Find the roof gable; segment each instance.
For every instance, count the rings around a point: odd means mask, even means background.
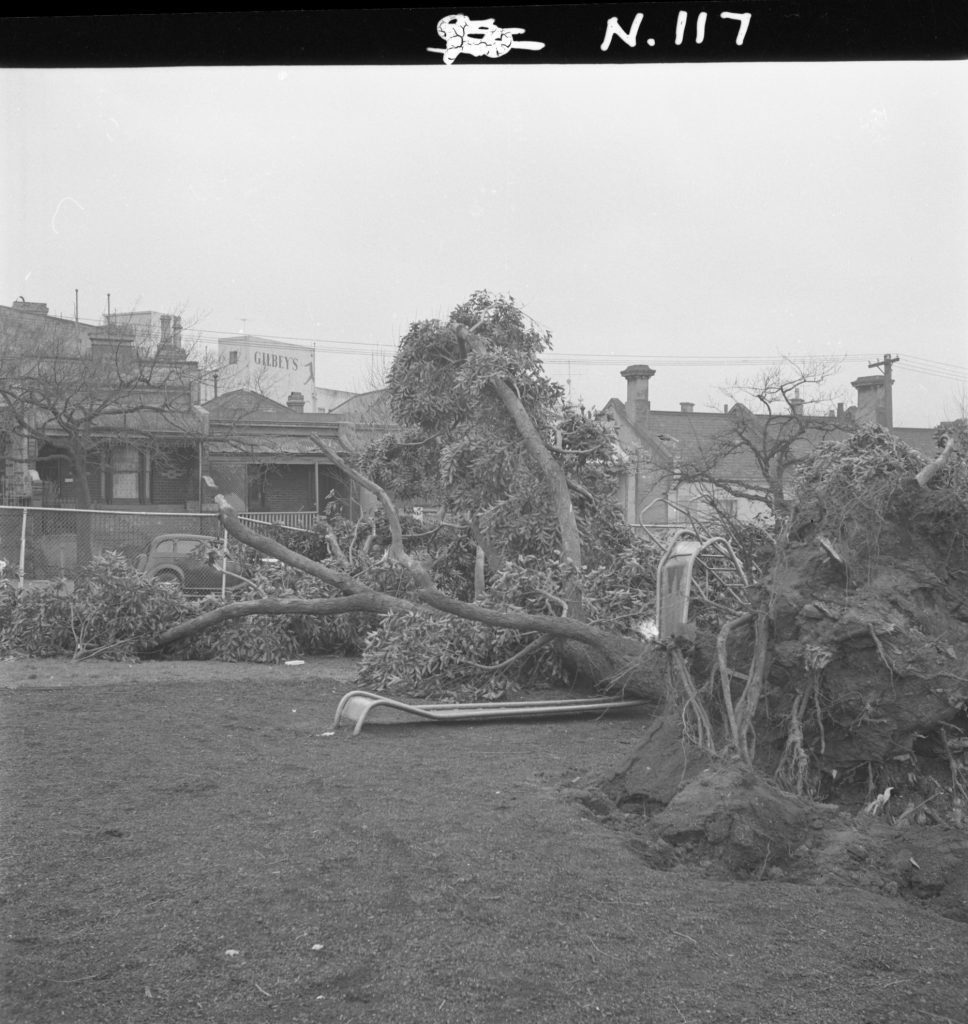
[[[291,413],[292,411],[285,405],[258,393],[247,389],[237,389],[225,393],[204,403],[204,408],[214,415],[238,413],[256,414]]]

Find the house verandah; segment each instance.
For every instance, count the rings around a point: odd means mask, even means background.
[[[231,393],[190,411],[194,421],[184,431],[139,438],[129,433],[104,433],[89,446],[86,478],[91,507],[78,509],[78,489],[64,445],[66,440],[56,437],[18,449],[10,430],[0,436],[5,470],[12,458],[18,465],[9,476],[21,480],[24,460],[29,467],[29,492],[0,503],[0,558],[9,574],[25,579],[56,579],[73,574],[86,552],[91,556],[111,549],[134,559],[151,537],[170,532],[220,536],[214,496],[220,492],[249,523],[268,522],[304,529],[310,528],[319,512],[332,508],[356,519],[374,505],[373,499],[347,478],[313,439],[317,438],[345,454],[385,426],[350,422],[336,414],[305,414],[296,400],[288,407],[251,392]]]
[[[372,504],[372,500],[335,465],[313,438],[342,452],[353,449],[368,432],[349,431],[346,419],[334,413],[306,413],[303,395],[294,391],[285,405],[251,391],[239,389],[204,403],[210,418],[208,435],[205,442],[203,474],[240,514],[278,519],[284,514],[321,513],[331,506],[353,519]],[[214,492],[206,483],[205,508],[215,508],[210,503]]]
[[[293,396],[288,407],[253,392],[237,390],[188,411],[182,424],[139,424],[138,432],[109,425],[89,442],[86,455],[86,482],[91,508],[165,513],[214,511],[213,494],[221,491],[240,513],[318,513],[334,501],[345,515],[355,515],[370,503],[313,440],[314,436],[344,453],[360,442],[359,424],[350,439],[343,416],[303,412],[301,396]],[[0,504],[71,508],[82,505],[79,482],[75,477],[66,439],[51,433],[43,442],[20,437],[11,425],[0,422]],[[364,426],[363,437],[377,428]]]
[[[198,511],[197,483],[199,462],[199,443],[177,439],[167,442],[153,441],[149,446],[133,440],[106,437],[87,456],[87,486],[92,507],[165,512]],[[30,503],[51,508],[72,508],[81,504],[78,486],[67,451],[55,439],[38,446],[35,462],[38,485]]]

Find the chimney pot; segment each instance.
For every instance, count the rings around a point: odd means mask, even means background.
[[[305,401],[304,395],[300,392],[292,391],[287,401],[287,407],[292,411],[299,413],[304,413]]]

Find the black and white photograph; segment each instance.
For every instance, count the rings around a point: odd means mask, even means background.
[[[949,3],[653,0],[643,4],[0,18],[0,801],[0,1019],[6,1024],[190,1024],[968,1024],[968,17]]]

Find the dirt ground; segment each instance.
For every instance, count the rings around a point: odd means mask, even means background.
[[[368,725],[359,736],[331,727],[336,702],[353,683],[353,661],[316,658],[294,667],[208,663],[0,662],[2,1004],[4,1024],[125,1024],[353,1022],[407,1024],[623,1021],[638,1024],[864,1024],[968,1022],[968,927],[895,898],[858,890],[772,881],[715,881],[680,869],[653,871],[636,851],[634,837],[601,824],[581,801],[590,781],[608,772],[642,739],[648,716],[474,725]]]

